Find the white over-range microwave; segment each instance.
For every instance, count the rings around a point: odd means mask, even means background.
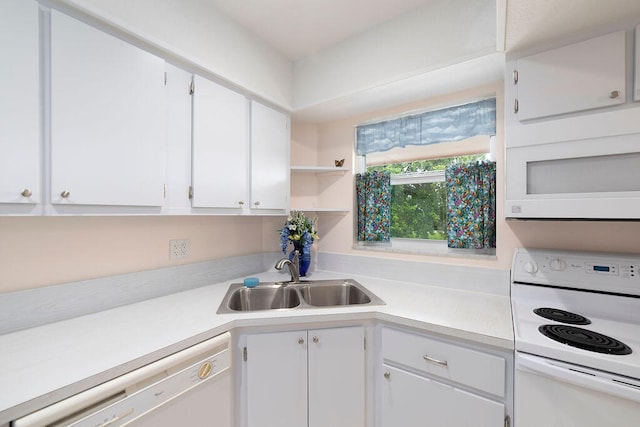
[[[505,214],[507,218],[558,219],[587,219],[640,220],[640,107],[636,106],[607,112],[582,115],[512,127],[507,131],[506,166],[506,193]]]

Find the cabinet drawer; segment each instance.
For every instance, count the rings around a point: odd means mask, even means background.
[[[462,347],[423,336],[387,328],[382,328],[382,356],[385,361],[402,365],[484,391],[504,398],[506,384],[505,375],[506,363],[503,358]]]
[[[385,376],[381,386],[381,414],[380,423],[381,427],[393,427],[397,426],[408,427],[440,426],[455,427],[465,427],[469,426],[480,427],[499,426],[504,425],[505,409],[503,404],[430,379],[421,377],[395,368],[383,365]]]

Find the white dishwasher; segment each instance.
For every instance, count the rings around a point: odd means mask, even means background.
[[[232,387],[229,350],[230,334],[227,332],[181,351],[35,412],[12,422],[11,427],[108,427],[126,426],[135,427],[170,427],[179,426],[202,427],[231,427]]]

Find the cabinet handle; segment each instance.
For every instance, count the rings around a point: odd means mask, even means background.
[[[259,203],[261,202],[258,201],[254,202],[255,207],[256,206],[259,206],[261,204]]]
[[[515,114],[517,114],[519,111],[519,104],[518,99],[515,99],[514,101],[514,105],[513,109]]]
[[[447,366],[448,364],[448,362],[444,360],[440,360],[432,358],[427,355],[424,355],[423,358],[425,361],[430,362],[431,362],[442,365],[443,366]]]
[[[611,99],[615,99],[621,96],[621,92],[617,90],[615,90],[611,92],[609,96]]]
[[[317,344],[319,342],[319,338],[316,336],[313,337],[313,342]]]
[[[241,200],[241,201],[238,202],[239,205],[242,206],[246,203],[245,202]]]
[[[60,193],[60,194],[62,198],[68,198],[70,194],[70,192],[66,190],[65,190]]]
[[[21,193],[22,196],[25,197],[31,197],[32,195],[32,191],[29,189],[24,189]]]
[[[391,373],[388,371],[387,370],[384,374],[384,378],[388,380],[389,378],[390,380]]]
[[[298,344],[302,345],[305,342],[303,338],[299,338],[298,340]]]

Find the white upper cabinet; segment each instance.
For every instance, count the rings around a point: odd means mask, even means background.
[[[2,0],[0,4],[0,53],[3,63],[0,67],[0,203],[17,204],[13,207],[1,206],[2,212],[9,208],[9,213],[32,213],[36,205],[41,201],[40,178],[40,156],[39,63],[38,2],[29,0]]]
[[[51,11],[51,204],[139,206],[161,206],[164,202],[164,174],[166,145],[164,71],[164,60],[108,34],[58,12]]]
[[[248,145],[249,138],[248,100],[242,95],[198,75],[194,75],[193,112],[193,191],[192,206],[196,208],[219,208],[232,209],[240,214],[247,201],[249,176]]]
[[[514,105],[519,120],[527,120],[621,104],[625,103],[626,98],[625,83],[626,50],[625,45],[625,31],[620,31],[577,43],[518,59],[514,76],[516,84],[517,96]]]
[[[251,108],[251,210],[288,210],[290,188],[289,187],[289,173],[290,129],[289,116],[252,100]]]

